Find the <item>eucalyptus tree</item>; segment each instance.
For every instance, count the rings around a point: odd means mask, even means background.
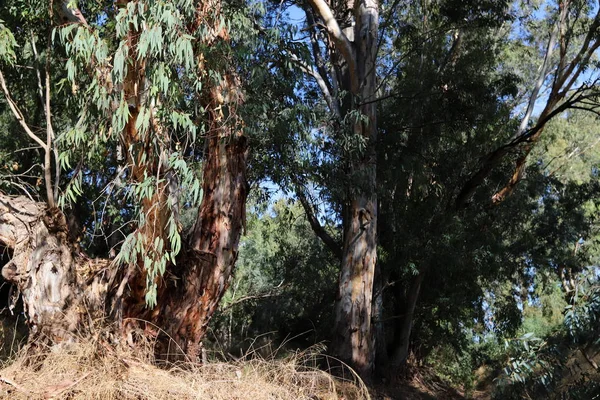
[[[597,49],[598,13],[591,2],[516,3],[510,7],[493,2],[478,4],[447,2],[431,3],[429,8],[413,7],[409,13],[403,39],[397,40],[398,51],[407,55],[399,63],[396,82],[389,90],[390,99],[384,106],[383,138],[379,160],[384,165],[382,209],[386,226],[382,228],[381,246],[389,251],[383,263],[385,277],[391,276],[395,294],[392,298],[398,323],[391,329],[393,345],[392,358],[397,365],[407,358],[417,302],[421,299],[424,308],[439,312],[429,322],[436,325],[454,312],[459,322],[461,311],[458,307],[442,306],[435,298],[454,298],[464,296],[468,308],[480,302],[484,281],[499,279],[499,272],[512,279],[525,262],[523,258],[531,249],[514,245],[501,249],[512,236],[516,244],[527,225],[527,210],[536,209],[535,202],[546,193],[543,177],[533,168],[528,183],[514,201],[502,202],[514,191],[526,168],[528,157],[540,139],[549,121],[574,108],[597,113],[597,71],[591,62]],[[463,271],[461,275],[475,279],[459,279],[464,288],[460,294],[451,285],[454,266]],[[427,313],[421,310],[418,342],[433,327],[422,325]],[[506,255],[502,261],[496,258],[498,252]],[[412,113],[402,112],[413,103]],[[460,332],[459,326],[454,326],[449,331]],[[536,246],[536,242],[521,241]]]
[[[2,24],[0,36],[0,74],[4,99],[21,128],[20,132],[43,149],[46,196],[42,202],[23,196],[16,197],[0,193],[0,243],[14,254],[11,261],[3,267],[3,276],[16,285],[21,294],[32,331],[59,340],[70,338],[89,327],[89,317],[116,319],[129,337],[137,327],[158,335],[152,326],[158,326],[190,356],[197,356],[208,322],[228,285],[234,266],[243,223],[248,186],[246,180],[247,139],[237,113],[244,100],[241,82],[234,69],[235,57],[229,44],[232,38],[221,1],[195,3],[187,0],[169,2],[127,1],[96,3],[77,9],[73,3],[55,5],[52,0],[26,7],[18,2],[9,4],[1,15],[15,24]],[[87,170],[100,151],[107,155],[106,161],[117,165],[107,186],[101,191],[105,197],[120,193],[135,215],[133,226],[115,259],[90,259],[70,237],[68,222],[59,208],[76,202],[86,186],[99,184],[86,177]],[[27,65],[42,76],[37,83],[44,106],[46,137],[40,137],[24,107],[13,94],[18,83],[4,79],[24,58],[19,45],[26,15],[41,29],[30,32],[45,36],[44,64]],[[52,103],[67,96],[71,119],[54,130]],[[182,231],[182,211],[197,207],[196,221],[188,232]],[[60,189],[59,167],[67,171],[68,183]],[[194,164],[202,163],[202,178],[196,177]],[[66,61],[62,68],[49,62],[58,59]],[[71,94],[57,91],[70,85]]]
[[[380,5],[378,1],[366,0],[329,3],[323,0],[309,0],[307,5],[303,3],[310,39],[309,39],[315,66],[307,68],[313,78],[317,81],[330,110],[339,124],[345,124],[350,136],[360,143],[362,148],[345,153],[343,163],[348,175],[348,181],[354,183],[345,188],[342,203],[343,246],[340,255],[341,259],[339,286],[335,310],[335,322],[331,352],[354,367],[364,376],[369,376],[374,366],[374,338],[372,332],[372,297],[377,251],[377,209],[375,144],[377,137],[376,91],[377,87],[377,67],[376,63],[379,33]],[[322,232],[313,215],[309,214],[313,227]],[[319,34],[326,39],[320,42]],[[326,234],[321,233],[321,237],[327,238]]]
[[[377,3],[312,1],[297,4],[304,14],[302,30],[281,40],[282,52],[321,92],[321,102],[330,114],[311,128],[321,144],[309,168],[297,165],[289,171],[296,179],[290,183],[304,207],[316,235],[340,257],[341,265],[332,352],[358,369],[366,377],[372,369],[375,355],[372,308],[378,231],[383,235],[405,231],[408,245],[416,240],[424,264],[417,266],[414,276],[403,274],[398,279],[411,281],[405,285],[394,283],[398,290],[407,289],[401,297],[396,340],[400,343],[392,357],[397,365],[406,359],[416,304],[430,268],[425,248],[429,248],[427,236],[441,238],[453,229],[456,218],[479,215],[492,205],[499,205],[513,192],[525,170],[529,154],[542,136],[547,123],[567,110],[579,108],[597,112],[597,71],[592,67],[597,47],[598,13],[592,2],[580,1],[536,2],[464,2],[438,1]],[[319,208],[311,203],[311,184],[317,187],[316,193],[327,201],[341,221],[342,245],[320,222]],[[392,121],[383,131],[378,128],[377,105],[383,101]],[[391,204],[385,227],[377,228],[377,206],[382,200]],[[410,229],[400,216],[417,217],[416,209],[430,217],[427,223],[417,221],[418,233]],[[423,208],[405,208],[403,201],[419,184],[424,190],[415,200]],[[402,149],[427,152],[427,158],[415,159],[415,166],[403,169],[412,155]],[[377,192],[377,180],[393,184]],[[378,133],[385,131],[387,144],[378,143]],[[381,249],[386,256],[393,250],[382,244]],[[384,171],[384,180],[376,177]],[[388,174],[401,170],[395,177]]]

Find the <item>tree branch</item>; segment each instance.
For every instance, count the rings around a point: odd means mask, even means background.
[[[325,67],[326,63],[321,53],[321,48],[318,39],[317,34],[319,31],[312,27],[317,27],[312,11],[307,7],[304,10],[306,15],[308,28],[309,32],[309,38],[311,45],[313,57],[315,61],[316,69],[322,77],[330,92],[332,92],[332,86],[330,82],[331,80],[327,71]],[[336,93],[331,93],[332,95],[336,96]]]
[[[17,104],[13,100],[7,87],[5,79],[3,74],[0,69],[0,86],[2,90],[12,112],[15,117],[28,136],[32,139],[46,151],[46,145],[39,137],[34,134],[25,121],[24,117]]]
[[[333,96],[324,78],[315,67],[309,65],[293,53],[289,53],[291,60],[296,63],[305,74],[309,75],[314,78],[318,85],[322,93],[329,108],[336,116],[336,117],[341,118],[341,113],[338,101]]]
[[[352,44],[345,34],[343,33],[328,4],[323,0],[307,0],[313,9],[323,20],[330,37],[348,65],[350,74],[352,93],[357,94],[359,90],[359,84],[357,67]]]
[[[51,27],[48,33],[46,54],[45,75],[45,103],[46,129],[46,145],[45,152],[44,173],[48,205],[52,208],[55,207],[55,192],[52,185],[51,159],[52,145],[55,136],[52,125],[50,95],[51,95],[50,80],[51,43],[52,43],[51,31]],[[49,13],[51,22],[53,18],[53,2],[49,1]],[[54,183],[58,186],[58,181]]]
[[[332,252],[339,261],[342,257],[342,247],[325,229],[320,223],[315,215],[314,210],[303,191],[297,186],[296,189],[296,194],[304,210],[309,223],[315,233]]]
[[[530,119],[541,88],[548,72],[549,63],[553,53],[553,51],[557,37],[558,26],[555,26],[551,33],[546,52],[542,65],[540,69],[540,73],[531,94],[526,112],[520,124],[518,129],[512,137],[514,139],[522,135],[528,124]]]
[[[577,108],[578,103],[598,94],[582,94],[588,89],[585,84],[576,89],[569,99],[565,101],[557,107],[579,77],[584,66],[600,46],[600,40],[590,45],[592,40],[600,27],[600,10],[598,10],[581,47],[577,54],[571,61],[564,71],[559,67],[565,63],[563,58],[567,53],[566,49],[561,49],[561,58],[551,92],[539,119],[534,127],[526,131],[525,130],[530,118],[541,86],[545,78],[548,65],[556,39],[557,31],[561,31],[564,27],[557,25],[552,32],[549,44],[539,77],[529,102],[527,110],[518,130],[508,143],[498,148],[487,155],[479,170],[465,183],[458,195],[454,204],[454,208],[461,208],[465,205],[478,186],[482,184],[494,167],[501,161],[511,148],[514,148],[522,143],[526,143],[525,153],[521,155],[517,161],[515,169],[508,183],[492,197],[493,204],[498,204],[511,193],[519,181],[526,166],[526,160],[532,149],[534,143],[538,141],[547,122],[555,116],[570,108]],[[561,13],[566,12],[561,9]],[[566,2],[563,6],[567,6]]]

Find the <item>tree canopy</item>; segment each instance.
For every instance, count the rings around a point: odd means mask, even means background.
[[[324,340],[331,355],[356,370],[365,380],[398,378],[413,365],[432,365],[436,374],[467,390],[475,390],[476,372],[484,368],[498,398],[561,395],[583,398],[598,393],[600,238],[598,222],[600,194],[599,78],[600,12],[597,2],[578,0],[535,1],[377,0],[336,1],[144,0],[94,1],[6,0],[0,14],[0,239],[3,281],[11,285],[8,312],[21,303],[32,340],[64,341],[92,328],[88,319],[109,321],[132,347],[138,335],[155,337],[165,358],[201,359],[203,347],[219,347],[229,355],[246,346],[247,339],[268,332],[271,339],[301,348]],[[178,344],[176,354],[170,354],[171,340]],[[589,365],[575,372],[575,361]]]

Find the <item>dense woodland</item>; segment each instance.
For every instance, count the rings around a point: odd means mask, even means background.
[[[581,0],[285,0],[2,0],[0,10],[0,204],[1,304],[3,317],[27,331],[23,343],[61,343],[75,341],[101,326],[111,326],[111,343],[124,342],[133,347],[142,336],[154,338],[157,355],[166,360],[241,357],[252,348],[292,350],[325,343],[326,353],[357,371],[366,382],[393,385],[422,370],[469,395],[483,389],[496,398],[554,398],[591,399],[600,394],[600,176],[600,3]]]

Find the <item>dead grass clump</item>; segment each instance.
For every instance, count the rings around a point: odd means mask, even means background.
[[[21,399],[161,399],[201,399],[228,400],[245,399],[260,400],[341,399],[348,400],[369,399],[368,391],[358,378],[344,381],[316,368],[319,352],[312,350],[297,353],[282,359],[269,359],[255,358],[248,361],[222,362],[209,362],[203,365],[189,362],[159,367],[151,356],[151,349],[133,351],[127,348],[115,348],[96,338],[67,345],[39,348],[25,348],[9,363],[0,369],[0,398]]]

